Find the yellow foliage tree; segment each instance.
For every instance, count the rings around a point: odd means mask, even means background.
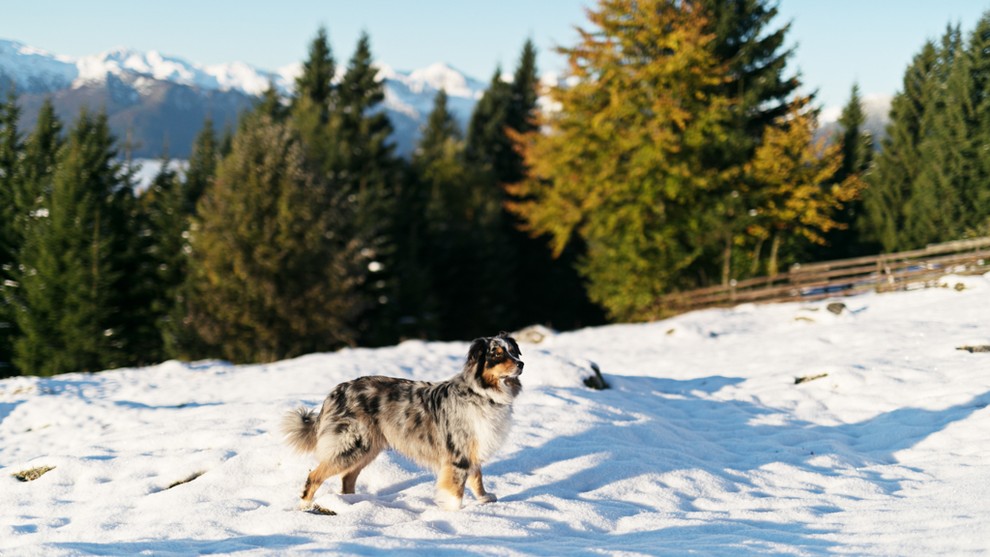
[[[543,115],[537,131],[513,136],[531,173],[523,182],[506,187],[514,199],[507,206],[523,219],[525,228],[534,236],[547,235],[554,253],[559,254],[575,239],[586,251],[578,269],[588,281],[588,295],[617,319],[650,318],[646,311],[658,296],[673,288],[691,286],[688,269],[697,261],[716,226],[711,196],[726,180],[725,172],[705,163],[706,150],[724,140],[724,126],[729,101],[715,92],[726,77],[726,68],[713,57],[703,9],[696,2],[667,0],[603,0],[586,13],[595,30],[578,29],[581,38],[578,46],[558,50],[568,58],[569,71],[563,85],[553,89],[550,95],[559,108]]]
[[[747,232],[761,242],[770,238],[771,245],[767,268],[768,275],[778,274],[778,259],[781,240],[788,236],[799,236],[818,244],[825,244],[824,233],[845,226],[835,220],[835,214],[846,203],[858,197],[864,185],[855,174],[837,183],[834,178],[842,163],[840,144],[826,145],[824,139],[814,140],[816,125],[814,116],[806,111],[792,110],[779,126],[769,127],[748,168],[751,177],[761,188],[751,196],[757,202],[751,213],[755,219]]]

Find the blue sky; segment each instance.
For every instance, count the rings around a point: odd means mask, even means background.
[[[253,0],[174,0],[154,2],[142,0],[28,0],[3,2],[0,11],[0,38],[16,40],[56,53],[77,56],[94,54],[119,46],[158,51],[205,64],[240,60],[265,69],[274,69],[304,58],[308,44],[320,23],[327,26],[335,57],[342,62],[348,59],[362,29],[369,33],[376,58],[398,69],[414,69],[442,60],[486,82],[498,65],[511,72],[527,37],[531,37],[540,51],[540,71],[560,71],[564,61],[551,50],[556,45],[570,45],[575,41],[574,25],[586,25],[583,7],[592,3],[586,0],[344,0],[262,2]],[[990,0],[780,0],[777,25],[792,21],[789,43],[798,47],[790,68],[799,70],[808,89],[818,89],[820,104],[835,107],[845,103],[854,80],[859,82],[863,94],[891,95],[899,89],[905,67],[926,39],[939,37],[949,22],[960,23],[967,33],[990,6]]]

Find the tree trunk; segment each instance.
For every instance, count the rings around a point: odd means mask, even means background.
[[[778,274],[778,268],[777,261],[780,243],[780,236],[779,232],[775,232],[772,239],[769,262],[768,263],[768,276],[774,276]]]

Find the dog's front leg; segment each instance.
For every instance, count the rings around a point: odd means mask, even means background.
[[[468,472],[467,484],[479,502],[486,503],[495,502],[497,499],[495,495],[491,493],[487,493],[483,486],[481,470],[480,466],[475,466]]]
[[[468,469],[459,467],[451,463],[447,463],[442,466],[439,472],[438,478],[436,500],[438,505],[447,510],[457,510],[461,509],[465,483],[468,475]]]

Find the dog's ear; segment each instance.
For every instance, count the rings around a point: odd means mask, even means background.
[[[467,365],[471,366],[475,365],[479,362],[484,360],[488,347],[488,345],[491,339],[485,337],[474,339],[469,349],[467,360]]]
[[[506,336],[506,340],[510,345],[515,354],[522,356],[520,348],[518,344],[514,338],[510,336]]]
[[[499,333],[498,338],[503,339],[510,347],[512,352],[518,355],[521,355],[521,351],[518,344],[514,338],[507,332],[503,331]]]

